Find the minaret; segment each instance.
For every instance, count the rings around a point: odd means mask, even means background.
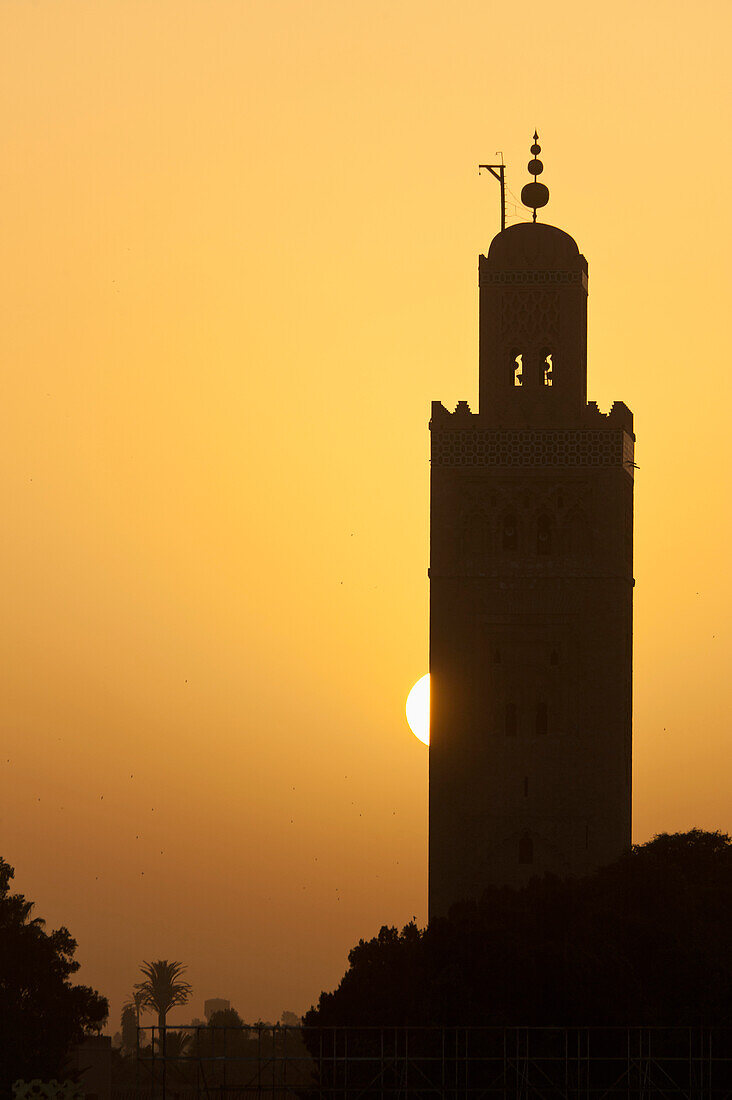
[[[632,413],[618,401],[606,415],[586,399],[588,267],[574,240],[562,230],[536,221],[536,211],[548,203],[548,189],[536,179],[543,170],[536,133],[528,169],[535,179],[523,188],[522,201],[533,210],[533,221],[503,228],[479,262],[480,312],[480,400],[477,414],[461,401],[453,413],[434,401],[431,422],[430,672],[431,676],[429,889],[430,917],[443,915],[454,901],[479,896],[488,884],[519,886],[537,874],[583,875],[619,856],[630,844],[631,786],[633,434]]]

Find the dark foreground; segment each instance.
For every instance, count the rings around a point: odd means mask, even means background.
[[[183,1053],[175,1040],[166,1039],[166,1057],[158,1035],[140,1051],[136,1088],[115,1089],[114,1100],[132,1100],[137,1097],[236,1099],[257,1096],[386,1100],[390,1098],[502,1098],[638,1100],[653,1097],[686,1097],[701,1100],[732,1100],[732,1028],[499,1028],[495,1027],[357,1028],[253,1028],[206,1029],[203,1044],[192,1028]]]

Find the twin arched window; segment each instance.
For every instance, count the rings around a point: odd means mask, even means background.
[[[515,388],[527,385],[537,386],[552,387],[554,380],[554,353],[551,348],[546,347],[537,351],[526,352],[513,348],[509,353],[509,367],[511,380],[510,384]]]
[[[547,736],[549,729],[549,716],[547,703],[539,700],[534,713],[534,735],[539,736]],[[514,737],[518,734],[518,714],[516,702],[507,702],[505,709],[505,736]]]
[[[464,518],[463,535],[464,551],[469,554],[482,554],[488,552],[492,541],[489,521],[487,516],[479,512],[471,512]],[[537,555],[544,556],[551,555],[555,549],[555,528],[553,518],[546,514],[541,514],[537,517],[535,530],[536,538],[535,548]],[[515,512],[507,512],[502,516],[500,530],[501,547],[504,552],[517,552],[519,548],[519,524]]]
[[[554,549],[554,523],[550,516],[543,514],[537,518],[536,529],[536,553],[543,556],[552,554]],[[519,549],[518,523],[515,513],[510,512],[503,515],[501,534],[501,544],[503,552],[515,552]]]

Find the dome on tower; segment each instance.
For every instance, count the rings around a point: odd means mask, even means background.
[[[587,270],[586,262],[573,238],[564,231],[545,223],[530,223],[526,222],[513,225],[501,231],[492,241],[487,257],[489,269],[497,270]]]

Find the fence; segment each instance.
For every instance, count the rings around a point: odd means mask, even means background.
[[[298,1097],[302,1100],[429,1100],[606,1100],[646,1100],[653,1097],[684,1097],[690,1100],[732,1100],[732,1028],[492,1028],[470,1027],[399,1028],[300,1028],[242,1027],[167,1028],[163,1036],[157,1027],[139,1029],[138,1065],[142,1074],[136,1096],[115,1093],[114,1100],[194,1100],[246,1100],[251,1097]]]

